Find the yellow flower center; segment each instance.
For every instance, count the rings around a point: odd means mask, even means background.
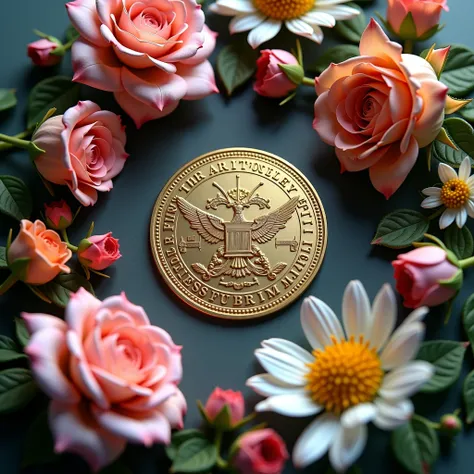
[[[306,13],[314,7],[315,0],[253,0],[254,5],[260,12],[266,16],[276,20],[287,20],[299,17]]]
[[[452,209],[456,209],[460,208],[467,203],[470,197],[470,191],[468,186],[466,182],[460,179],[456,178],[450,180],[445,183],[441,189],[441,199],[444,205],[448,208]]]
[[[362,335],[357,342],[352,336],[349,340],[339,341],[332,335],[332,345],[328,345],[322,350],[315,350],[313,354],[315,358],[314,362],[308,364],[310,371],[306,376],[307,380],[306,390],[310,391],[314,402],[324,407],[326,411],[332,412],[338,415],[351,406],[372,401],[380,388],[384,373],[381,367],[381,362],[375,349],[370,349],[370,342],[364,342]]]

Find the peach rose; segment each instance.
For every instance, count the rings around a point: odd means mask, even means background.
[[[70,269],[66,264],[72,256],[72,253],[54,230],[49,230],[42,221],[38,220],[34,222],[25,219],[20,222],[20,232],[10,246],[7,255],[7,261],[16,278],[29,284],[38,285],[44,284],[52,280],[60,273],[70,273]]]
[[[85,206],[94,205],[98,197],[98,191],[107,192],[113,188],[112,179],[122,171],[125,161],[129,155],[124,150],[126,139],[125,130],[121,123],[120,117],[112,112],[101,110],[97,104],[89,101],[83,101],[66,111],[64,115],[52,117],[43,123],[34,134],[32,140],[45,153],[35,158],[35,163],[39,172],[46,180],[59,185],[67,185],[80,203]]]
[[[417,160],[419,149],[433,142],[442,127],[448,88],[439,81],[433,67],[419,56],[403,53],[400,45],[390,41],[376,21],[372,20],[361,37],[360,48],[361,55],[339,64],[333,64],[316,79],[316,91],[319,96],[315,103],[315,115],[313,126],[324,142],[336,147],[336,153],[343,171],[357,171],[369,168],[370,178],[375,188],[389,198],[401,185]]]
[[[175,345],[167,332],[151,324],[143,308],[130,303],[124,295],[110,297],[101,302],[82,288],[72,295],[66,309],[65,320],[45,314],[21,314],[32,337],[25,351],[30,359],[32,371],[40,388],[52,399],[49,408],[49,422],[55,441],[55,452],[73,452],[83,457],[95,472],[110,463],[122,453],[128,441],[151,446],[154,442],[169,444],[172,428],[182,428],[186,402],[177,386],[182,377],[181,348]]]
[[[77,0],[66,4],[71,21],[82,36],[72,47],[73,68],[75,72],[74,80],[102,90],[113,92],[118,103],[134,120],[138,128],[147,121],[162,117],[172,112],[178,105],[181,99],[190,100],[199,99],[218,91],[216,87],[213,68],[207,59],[215,47],[215,34],[204,23],[204,14],[195,0]]]

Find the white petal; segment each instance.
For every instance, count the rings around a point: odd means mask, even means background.
[[[460,209],[458,209],[458,211],[456,215],[456,223],[457,227],[461,229],[465,224],[467,220],[467,213],[466,209],[462,208]]]
[[[345,411],[341,417],[341,425],[345,428],[352,428],[358,425],[362,424],[366,424],[373,420],[377,413],[377,410],[374,404],[370,403],[365,403],[354,406]]]
[[[396,369],[387,375],[385,377],[379,392],[380,396],[389,400],[399,400],[409,397],[415,393],[431,378],[434,373],[435,369],[430,363],[423,361],[414,361]]]
[[[390,285],[385,284],[377,294],[374,300],[372,313],[373,315],[373,321],[369,339],[372,347],[376,348],[378,352],[385,344],[393,330],[396,322],[397,314],[397,303],[395,295]]]
[[[312,11],[322,11],[332,16],[336,20],[346,20],[358,16],[361,12],[355,8],[348,6],[343,5],[327,6],[322,5],[320,1],[318,1],[314,10]]]
[[[427,196],[435,196],[439,197],[441,194],[441,188],[435,187],[430,187],[423,189],[421,192]]]
[[[285,416],[294,417],[303,417],[316,415],[322,411],[323,407],[315,403],[309,395],[308,392],[302,390],[301,392],[297,393],[274,396],[270,397],[256,405],[255,410],[257,412],[271,411]]]
[[[390,402],[380,398],[374,401],[374,403],[377,408],[377,414],[373,422],[379,428],[383,430],[393,430],[407,422],[412,417],[414,410],[413,403],[406,398],[396,402]]]
[[[422,208],[429,209],[439,207],[444,204],[443,203],[440,198],[439,196],[429,196],[422,201],[421,206]]]
[[[372,320],[370,302],[364,287],[360,281],[351,281],[347,286],[344,293],[342,307],[342,313],[345,332],[348,339],[353,335],[356,339],[362,335],[367,341],[367,337],[370,332]]]
[[[302,19],[308,22],[309,24],[314,25],[322,26],[331,28],[335,26],[336,21],[334,17],[326,12],[326,8],[322,11],[315,9],[303,15]]]
[[[474,189],[474,175],[471,175],[466,181],[466,183],[471,191]]]
[[[351,428],[344,428],[340,429],[335,438],[329,452],[329,459],[332,466],[337,472],[345,472],[360,456],[364,450],[367,441],[368,433],[366,424],[362,424]]]
[[[259,349],[255,351],[256,357],[267,372],[283,382],[297,386],[303,386],[306,384],[305,375],[308,370],[304,363],[292,356],[272,349]]]
[[[325,413],[314,420],[303,432],[300,436],[295,445],[292,456],[295,467],[302,468],[307,466],[317,460],[323,457],[328,450],[340,428],[340,423],[338,418],[334,415],[330,413]]]
[[[250,13],[252,14],[247,14],[235,16],[231,21],[229,25],[229,29],[232,34],[247,31],[253,29],[259,25],[265,20],[265,16],[264,16],[259,13]]]
[[[304,333],[311,346],[315,349],[324,349],[325,346],[332,345],[331,335],[335,337],[339,340],[343,340],[345,337],[340,323],[334,313],[328,305],[317,298],[310,296],[303,301],[301,308],[301,322]]]
[[[265,42],[271,39],[276,36],[279,32],[283,23],[279,20],[267,19],[255,28],[251,30],[248,36],[248,42],[252,48],[256,48]]]
[[[443,184],[452,179],[454,179],[458,178],[458,177],[454,169],[450,166],[444,163],[440,163],[438,170],[438,172],[439,176],[443,183]]]
[[[305,37],[310,37],[313,33],[313,28],[306,22],[298,18],[294,19],[285,21],[285,24],[288,30],[297,35]]]
[[[441,216],[440,219],[439,223],[440,229],[444,229],[451,225],[454,221],[456,217],[456,210],[450,209],[446,209]]]
[[[214,3],[210,5],[209,5],[208,9],[213,13],[224,16],[233,16],[241,14],[241,12],[239,12],[231,8],[219,5],[218,3]]]
[[[467,203],[466,208],[467,206],[467,211],[468,215],[472,218],[474,218],[474,202],[470,199]]]
[[[471,161],[468,155],[463,160],[460,166],[458,174],[460,180],[467,181],[470,176],[471,172]]]
[[[252,13],[256,11],[256,9],[252,2],[247,0],[219,0],[213,4],[213,12],[220,13],[215,10],[221,7],[229,11],[233,11],[237,14],[244,13]]]
[[[261,374],[252,377],[247,380],[246,385],[251,388],[257,393],[265,397],[272,396],[294,393],[300,391],[305,389],[293,386],[280,381],[276,378],[269,374]]]
[[[314,356],[306,350],[294,343],[283,339],[275,338],[271,338],[273,339],[264,340],[261,345],[266,348],[270,348],[287,354],[295,357],[300,360],[304,363],[310,363],[314,362]]]
[[[399,329],[417,322],[422,322],[429,311],[429,308],[425,306],[418,308],[413,311],[410,313],[399,327]]]

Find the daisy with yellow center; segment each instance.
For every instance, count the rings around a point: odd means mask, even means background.
[[[297,35],[305,37],[320,44],[324,37],[321,26],[331,28],[335,26],[336,20],[346,20],[354,17],[361,13],[357,9],[343,4],[351,0],[217,0],[208,8],[215,13],[222,15],[235,17],[230,22],[229,29],[232,34],[240,32],[249,31],[248,42],[254,48],[276,36],[284,23],[289,30]]]
[[[459,169],[459,176],[452,167],[443,163],[439,164],[438,173],[443,184],[442,188],[434,187],[427,188],[422,191],[424,195],[429,196],[421,204],[422,207],[428,209],[444,206],[445,210],[441,215],[439,223],[441,230],[449,226],[455,221],[457,226],[461,228],[465,225],[468,216],[474,219],[474,176],[470,176],[471,172],[471,159],[467,156],[462,162]]]
[[[342,312],[343,326],[332,311],[323,301],[313,297],[305,298],[301,310],[301,321],[304,333],[313,349],[312,353],[290,341],[274,338],[262,342],[262,348],[255,351],[256,357],[267,372],[249,379],[246,384],[266,399],[255,406],[257,411],[271,411],[291,417],[319,415],[300,436],[293,451],[293,462],[298,467],[305,467],[329,452],[329,460],[336,471],[343,472],[356,461],[363,451],[367,440],[367,423],[372,422],[381,429],[392,430],[407,422],[413,414],[414,409],[409,397],[431,378],[434,372],[433,365],[423,361],[413,361],[424,336],[425,328],[422,322],[428,308],[418,308],[393,332],[397,316],[396,298],[390,286],[385,284],[376,296],[372,309],[364,286],[358,280],[349,283],[344,294]]]

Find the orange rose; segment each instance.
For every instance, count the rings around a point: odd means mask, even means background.
[[[45,284],[53,279],[60,273],[70,273],[70,268],[64,264],[71,258],[72,253],[54,230],[48,230],[43,222],[37,219],[34,223],[26,219],[22,220],[19,234],[9,247],[7,256],[9,265],[16,278],[30,284],[37,285]]]

